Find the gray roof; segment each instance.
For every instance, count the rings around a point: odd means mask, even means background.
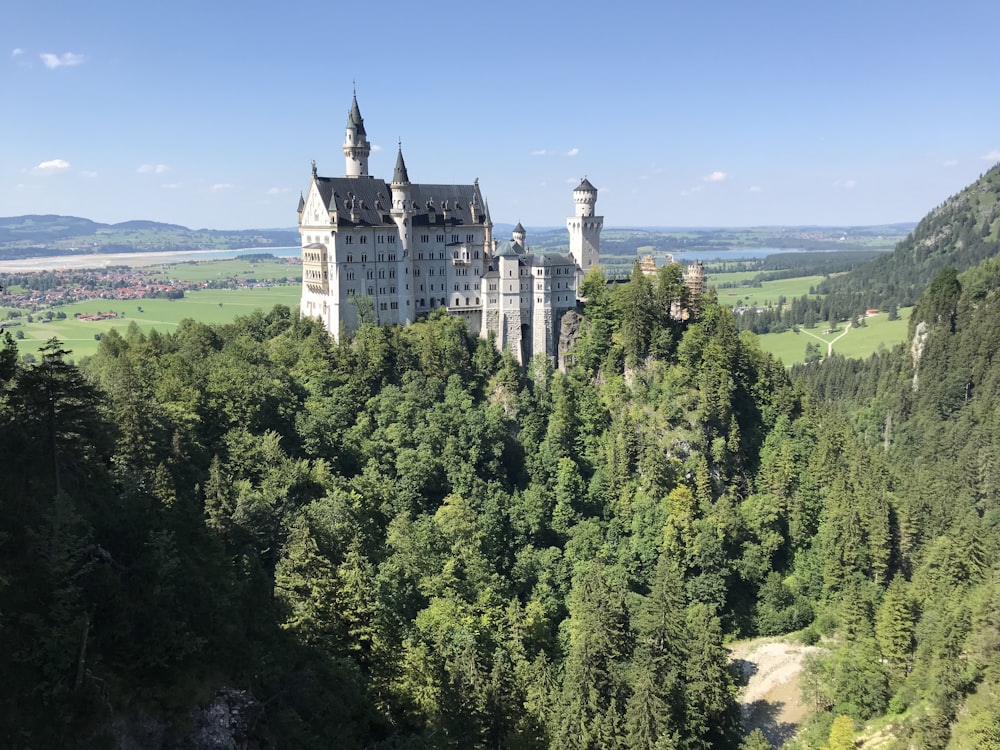
[[[493,253],[492,253],[494,257],[522,257],[526,255],[523,247],[512,241],[504,241],[499,243],[498,243]]]
[[[581,182],[579,186],[573,192],[580,191],[597,192],[597,190],[589,181],[585,176]]]
[[[524,234],[527,232],[519,221],[513,231],[515,233],[519,233]]]
[[[344,225],[356,224],[362,226],[390,225],[394,223],[390,217],[392,188],[382,180],[369,177],[316,177],[316,183],[323,201],[328,210],[336,213],[338,223]],[[415,213],[412,220],[414,226],[431,226],[444,227],[443,212],[447,206],[449,225],[481,225],[485,223],[485,213],[480,207],[473,223],[470,205],[473,201],[482,208],[483,202],[477,185],[449,185],[417,184],[410,187]],[[352,206],[357,217],[357,222],[351,220]],[[435,217],[434,225],[428,220],[432,213]]]
[[[383,181],[367,177],[351,178],[344,177],[338,178],[316,177],[316,183],[324,203],[331,213],[336,212],[338,222],[349,225],[353,223],[351,217],[353,207],[359,225],[383,225],[391,223],[389,213],[391,206],[391,190]]]
[[[555,253],[534,253],[525,256],[525,264],[529,266],[554,266],[575,265],[575,262],[571,256],[565,254]]]

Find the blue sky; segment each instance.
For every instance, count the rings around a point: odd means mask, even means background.
[[[5,0],[0,6],[0,215],[58,212],[111,222],[140,218],[211,228],[294,227],[298,193],[307,187],[313,158],[323,175],[343,175],[341,144],[354,84],[372,144],[371,173],[390,180],[399,138],[413,182],[470,182],[478,176],[496,222],[522,222],[528,227],[559,226],[572,211],[571,188],[585,175],[600,189],[598,208],[608,226],[850,225],[916,220],[1000,160],[1000,69],[995,44],[1000,2],[984,0],[954,3],[884,0],[823,2],[642,1],[368,2],[274,2],[66,0]]]

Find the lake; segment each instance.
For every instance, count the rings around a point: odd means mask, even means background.
[[[253,254],[270,254],[280,258],[289,257],[299,257],[302,248],[296,247],[251,248],[231,250],[204,250],[122,253],[59,255],[10,260],[0,260],[0,272],[13,273],[52,270],[105,268],[111,266],[144,266],[177,263],[189,261],[226,259]]]

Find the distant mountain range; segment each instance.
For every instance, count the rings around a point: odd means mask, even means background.
[[[180,225],[144,220],[134,220],[113,224],[100,223],[85,218],[59,215],[25,215],[0,218],[0,260],[83,253],[128,253],[157,251],[259,249],[299,246],[300,238],[296,228],[232,230],[191,229]],[[889,251],[912,230],[914,224],[888,224],[868,227],[783,227],[725,228],[606,227],[602,235],[602,255],[628,259],[636,254],[715,250],[723,254],[728,251],[764,247],[803,250],[862,250]],[[535,250],[568,252],[568,238],[564,227],[529,228],[528,242]],[[514,225],[498,222],[494,226],[493,237],[501,239],[509,237]]]
[[[296,229],[266,229],[232,230],[191,229],[178,225],[145,220],[134,220],[113,224],[98,223],[85,218],[56,215],[25,215],[12,217],[0,217],[0,260],[62,254],[170,251],[208,249],[222,250],[297,246],[300,240]]]

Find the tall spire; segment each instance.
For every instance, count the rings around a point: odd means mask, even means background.
[[[366,135],[363,121],[357,101],[356,92],[353,95],[351,108],[348,113],[347,128],[354,129],[357,135]]]
[[[406,167],[401,148],[401,143],[400,141],[393,179],[393,184],[405,185],[410,183]]]
[[[368,159],[371,149],[366,133],[355,93],[352,99],[352,104],[348,114],[343,151],[345,156],[346,176],[351,177],[368,176]]]

